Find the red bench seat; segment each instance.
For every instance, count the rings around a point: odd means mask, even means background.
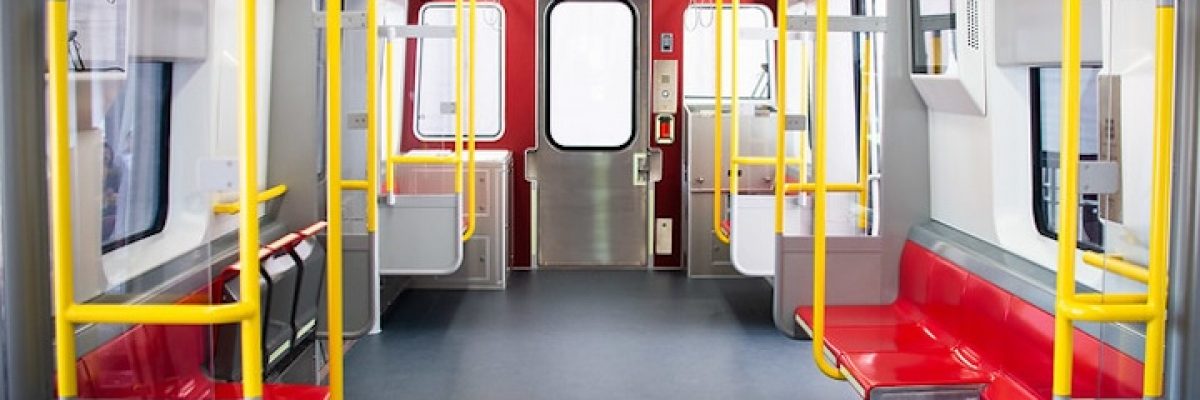
[[[828,306],[826,313],[826,348],[867,400],[875,389],[910,387],[982,387],[983,399],[1051,399],[1053,331],[1053,317],[1035,306],[972,274],[910,241],[904,248],[900,268],[900,294],[893,304],[861,306]],[[1142,363],[1078,329],[1075,333],[1073,395],[1077,398],[1141,398]],[[796,309],[796,320],[806,331],[811,329],[812,307],[802,306]]]
[[[211,359],[213,352],[210,345],[215,327],[203,325],[137,325],[81,357],[77,362],[77,377],[78,399],[208,400],[241,400],[241,382],[223,382],[214,380],[209,376],[206,363]],[[266,383],[264,387],[263,400],[327,400],[331,397],[328,388],[323,386]],[[218,304],[222,286],[237,275],[236,265],[224,269],[214,281],[180,300],[178,304]],[[325,227],[324,221],[267,246],[263,254],[284,250],[315,234]]]

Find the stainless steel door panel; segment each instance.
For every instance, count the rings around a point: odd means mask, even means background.
[[[552,144],[547,135],[547,33],[549,10],[556,1],[590,1],[586,0],[539,0],[538,123],[537,147],[527,153],[528,177],[534,183],[536,262],[539,266],[646,266],[649,260],[649,199],[655,178],[652,165],[638,165],[657,161],[658,157],[648,156],[649,100],[649,20],[641,16],[650,15],[649,0],[635,0],[630,3],[634,11],[636,65],[634,99],[634,138],[630,145],[617,150],[585,150],[563,149]],[[603,124],[606,116],[596,115],[594,123]]]

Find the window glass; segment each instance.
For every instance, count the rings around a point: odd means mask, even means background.
[[[548,63],[548,99],[549,139],[558,146],[566,148],[621,148],[631,142],[634,136],[633,106],[635,70],[634,15],[630,6],[622,2],[590,2],[557,2],[549,10]]]
[[[911,2],[912,7],[914,44],[912,48],[913,74],[944,74],[956,64],[955,52],[957,47],[955,29],[955,0],[916,0]],[[976,0],[964,0],[969,2],[969,7],[976,7]],[[979,33],[976,31],[970,31],[971,36]]]
[[[716,70],[712,67],[715,60],[715,5],[694,5],[686,10],[683,18],[684,96],[688,98],[714,98]],[[772,92],[772,79],[771,66],[773,42],[762,40],[743,40],[739,44],[738,67],[738,96],[743,99],[770,100]],[[723,97],[728,98],[732,95],[731,73],[734,60],[732,56],[732,19],[734,13],[732,7],[724,7],[722,14],[723,21],[722,44]],[[770,10],[760,5],[740,6],[738,13],[740,28],[767,28],[772,26]]]
[[[171,68],[169,64],[154,63],[130,64],[125,86],[111,108],[107,111],[104,122],[103,189],[101,237],[103,250],[107,252],[162,231],[165,222],[167,206],[167,167]]]
[[[1034,171],[1034,210],[1035,222],[1040,232],[1047,237],[1056,238],[1058,230],[1059,165],[1061,109],[1061,70],[1057,68],[1034,68],[1032,74],[1033,99]],[[1081,161],[1097,160],[1100,148],[1099,103],[1099,68],[1084,67],[1081,72],[1080,141],[1079,148]],[[1099,197],[1094,194],[1082,194],[1079,203],[1079,245],[1084,248],[1098,250],[1103,246],[1103,229],[1099,214]]]
[[[453,38],[425,38],[418,40],[418,66],[416,74],[416,94],[414,112],[414,130],[419,138],[429,140],[452,140],[454,136],[455,96],[454,74],[455,70],[454,43]],[[484,4],[477,6],[476,14],[476,106],[476,134],[478,139],[495,139],[501,135],[503,124],[503,56],[504,14],[498,4]],[[426,6],[421,13],[421,25],[454,26],[454,7],[451,3]],[[467,71],[464,63],[462,100],[464,109],[462,114],[464,134],[467,127]],[[470,37],[469,31],[464,29],[463,56],[469,60],[467,41]],[[464,10],[463,21],[465,29],[469,11]]]

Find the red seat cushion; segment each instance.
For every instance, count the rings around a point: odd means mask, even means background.
[[[1019,381],[1006,373],[997,373],[982,393],[982,398],[986,400],[1035,400],[1047,398],[1051,398],[1051,392],[1047,390],[1043,393],[1038,393],[1027,387]]]
[[[873,388],[884,387],[915,386],[948,386],[984,384],[991,380],[989,371],[967,368],[957,360],[951,351],[947,350],[938,351],[847,354],[844,358],[844,368],[850,373],[869,395]]]
[[[1052,380],[1053,317],[1048,313],[909,241],[901,256],[899,297],[893,304],[829,306],[826,312],[826,346],[842,366],[863,387],[868,398],[873,387],[944,386],[986,384],[984,399],[1034,399],[1050,397]],[[1078,329],[1074,337],[1075,345],[1073,395],[1077,398],[1139,398],[1142,381],[1142,363]],[[800,322],[812,325],[812,307],[802,306],[795,310]]]

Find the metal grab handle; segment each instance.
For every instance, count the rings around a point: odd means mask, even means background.
[[[286,185],[280,184],[258,193],[254,197],[254,203],[264,203],[277,198],[285,194],[289,188]],[[238,214],[242,208],[240,200],[235,202],[223,202],[214,204],[212,208],[214,214]]]
[[[385,183],[388,196],[396,195],[394,169],[396,164],[428,164],[455,165],[454,189],[456,194],[463,195],[464,144],[462,120],[462,107],[455,107],[455,135],[453,156],[431,155],[395,154],[397,150],[393,138],[394,132],[394,103],[393,39],[389,37],[385,45],[385,119],[387,129],[385,143],[388,155],[385,159]],[[477,181],[476,158],[477,143],[476,132],[476,71],[474,59],[476,52],[476,19],[477,0],[469,0],[467,28],[468,58],[472,61],[467,64],[467,130],[466,148],[467,158],[465,162],[467,171],[466,196],[467,225],[462,236],[464,242],[473,237],[477,229]],[[455,95],[454,104],[462,104],[463,72],[463,0],[455,0],[455,30],[454,51],[456,56],[454,84]],[[372,25],[368,30],[368,38],[376,37],[376,28]],[[369,7],[368,16],[375,13],[375,7]],[[374,171],[375,162],[368,171]]]
[[[1144,361],[1143,397],[1149,399],[1162,397],[1167,291],[1167,257],[1170,220],[1171,165],[1173,125],[1173,99],[1175,10],[1174,0],[1158,0],[1156,12],[1153,153],[1149,255],[1149,262],[1144,274],[1147,294],[1075,294],[1075,264],[1077,229],[1060,229],[1058,236],[1055,329],[1053,367],[1053,394],[1056,399],[1069,399],[1072,391],[1074,321],[1105,322],[1146,322],[1146,341]],[[1075,227],[1078,219],[1078,174],[1080,106],[1080,0],[1063,0],[1063,39],[1060,146],[1060,181],[1058,227]],[[1102,256],[1084,254],[1085,262],[1099,263],[1107,270],[1138,280],[1142,270],[1122,268],[1132,265],[1113,264]]]
[[[237,303],[213,305],[77,304],[74,300],[70,158],[69,105],[67,78],[67,0],[47,0],[47,39],[49,78],[50,164],[54,298],[57,383],[59,398],[70,399],[78,396],[74,323],[172,324],[211,324],[240,322],[243,395],[245,399],[260,399],[263,393],[262,372],[259,251],[259,224],[257,212],[240,213],[239,245],[240,291],[243,295]],[[259,202],[257,186],[258,166],[257,153],[257,1],[241,2],[241,61],[239,65],[239,96],[242,119],[239,126],[240,194],[239,209],[252,210]]]

